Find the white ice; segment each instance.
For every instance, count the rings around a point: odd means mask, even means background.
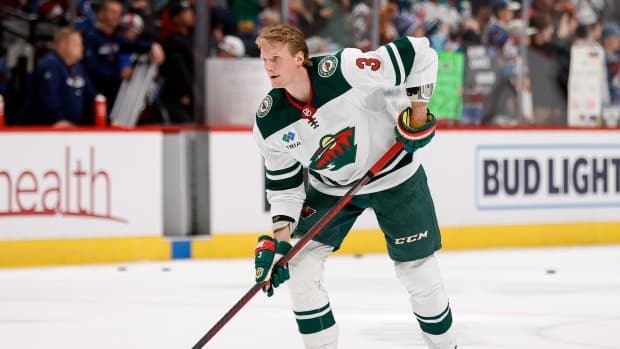
[[[124,348],[164,349],[191,348],[207,331],[253,284],[253,261],[249,259],[235,260],[197,260],[66,267],[0,269],[0,349],[96,349]],[[513,348],[575,349],[596,348],[620,348],[620,246],[455,251],[439,252],[439,259],[452,308],[460,349]],[[395,277],[392,264],[386,255],[344,256],[333,255],[328,259],[325,278],[335,316],[340,327],[340,349],[367,349],[424,348],[404,290]],[[259,292],[204,348],[302,348],[289,304],[287,290],[280,288],[272,299]]]

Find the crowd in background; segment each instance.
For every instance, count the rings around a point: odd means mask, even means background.
[[[155,101],[141,118],[141,122],[194,123],[194,28],[197,20],[193,0],[83,0],[0,0],[0,92],[5,98],[7,124],[72,126],[92,123],[92,102],[95,94],[103,94],[111,107],[122,83],[132,77],[137,55],[147,55],[159,68]],[[529,2],[502,0],[382,0],[380,6],[378,36],[380,46],[405,35],[429,37],[433,47],[440,52],[460,52],[473,62],[482,57],[493,62],[494,74],[486,89],[481,86],[479,73],[472,83],[465,77],[462,94],[463,110],[457,124],[566,124],[566,106],[571,54],[573,46],[601,45],[605,53],[605,94],[603,102],[610,105],[620,102],[620,4],[610,0],[533,0]],[[311,54],[325,54],[346,47],[356,47],[365,50],[373,49],[372,1],[356,0],[289,0],[288,23],[299,27],[306,36]],[[282,22],[281,2],[277,0],[207,0],[210,12],[209,56],[231,58],[260,56],[254,41],[261,28]]]

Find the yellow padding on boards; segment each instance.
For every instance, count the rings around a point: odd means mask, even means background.
[[[30,266],[76,264],[85,264],[115,262],[135,260],[165,260],[170,259],[171,250],[169,242],[160,237],[121,237],[115,238],[64,239],[42,240],[0,241],[0,267],[13,267]]]
[[[553,246],[604,244],[620,243],[620,221],[611,223],[588,223],[554,224],[497,226],[449,227],[441,228],[443,246],[445,250],[516,247]],[[260,234],[220,234],[215,236],[210,240],[192,241],[192,258],[244,258],[252,256],[257,239]],[[337,253],[346,254],[386,253],[385,241],[382,233],[378,230],[357,230],[350,233]]]
[[[606,222],[604,223],[577,223],[555,224],[542,224],[511,226],[458,227],[442,228],[442,235],[444,249],[468,249],[514,247],[560,246],[577,245],[607,244],[620,243],[620,222]]]
[[[14,267],[50,265],[103,263],[145,260],[167,260],[171,258],[171,242],[159,237],[119,237],[114,238],[0,241],[0,267]],[[450,227],[442,228],[443,245],[446,250],[492,248],[603,244],[620,243],[620,222],[607,223],[544,224],[534,225],[504,226]],[[243,258],[252,257],[259,233],[248,234],[220,234],[208,239],[192,241],[192,258]],[[386,249],[383,235],[377,230],[358,230],[350,233],[338,253],[347,254],[384,253]]]

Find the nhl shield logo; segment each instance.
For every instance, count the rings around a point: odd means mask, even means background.
[[[324,56],[320,61],[318,65],[318,75],[324,78],[329,77],[334,74],[337,68],[338,64],[338,58],[335,56]]]
[[[257,117],[261,118],[267,115],[272,107],[273,101],[272,97],[268,94],[262,101],[259,106],[257,113]]]

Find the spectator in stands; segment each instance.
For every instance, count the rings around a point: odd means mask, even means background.
[[[271,8],[265,8],[259,15],[258,21],[260,29],[270,27],[278,24],[281,22],[280,13]],[[300,19],[304,17],[300,15]]]
[[[305,35],[307,37],[316,36],[326,25],[332,16],[334,11],[325,1],[317,0],[307,0],[301,2],[301,6],[299,6],[299,27]]]
[[[492,7],[494,18],[487,34],[487,39],[486,41],[489,45],[497,47],[502,47],[510,36],[509,29],[510,24],[514,17],[514,11],[520,9],[519,3],[506,0],[494,0]]]
[[[78,15],[76,19],[74,24],[77,29],[82,33],[88,30],[93,27],[97,19],[97,10],[99,6],[99,0],[78,0],[78,5],[77,9]]]
[[[83,49],[82,38],[79,31],[71,27],[65,27],[56,31],[54,35],[54,51],[47,54],[40,60],[33,75],[33,88],[30,99],[30,108],[22,123],[38,125],[53,125],[57,127],[64,127],[78,125],[92,124],[92,102],[96,92],[80,62],[83,56]]]
[[[566,125],[566,88],[563,67],[558,64],[558,52],[557,48],[552,41],[554,31],[552,23],[546,15],[541,13],[536,13],[530,19],[530,24],[537,32],[530,37],[530,44],[527,54],[527,59],[532,86],[532,93],[534,113],[536,124],[545,125]]]
[[[161,101],[169,116],[170,121],[174,123],[186,123],[194,121],[193,112],[193,86],[194,72],[193,49],[193,32],[195,20],[194,10],[189,1],[183,0],[170,3],[169,10],[170,19],[173,24],[173,31],[164,42],[164,46],[167,59],[160,69],[160,73],[164,79],[164,83],[161,94]]]
[[[482,35],[480,27],[479,22],[473,18],[465,18],[461,24],[460,37],[460,42],[465,52],[468,47],[473,46],[481,45],[483,41]]]
[[[42,22],[49,22],[59,24],[67,24],[70,14],[69,10],[70,2],[65,0],[42,0],[38,1],[38,5],[36,9],[36,13],[38,18]]]
[[[605,53],[605,63],[607,67],[607,76],[608,86],[612,104],[616,104],[620,103],[620,56],[619,52],[620,48],[620,26],[614,22],[608,22],[603,25],[602,38],[602,42]]]
[[[379,44],[381,45],[386,44],[395,40],[398,38],[398,32],[394,20],[395,17],[398,13],[398,5],[394,3],[389,2],[381,6],[380,14],[379,27]]]
[[[158,32],[156,28],[155,20],[152,8],[151,7],[150,1],[144,0],[132,0],[129,2],[127,14],[131,15],[135,15],[139,17],[143,22],[142,35],[146,35],[148,39],[155,40],[158,36]]]
[[[555,0],[533,0],[530,7],[529,12],[529,16],[530,18],[536,14],[546,17],[547,20],[551,21],[553,18],[553,7]]]
[[[228,0],[229,6],[231,10],[233,15],[237,20],[238,30],[244,32],[250,32],[255,30],[255,21],[263,8],[267,5],[268,1],[264,0]]]
[[[354,46],[363,51],[368,51],[372,49],[371,34],[371,26],[372,16],[371,9],[366,3],[359,3],[352,9],[352,28],[354,40]],[[306,32],[302,30],[307,37],[311,37]],[[313,54],[311,50],[309,54]]]
[[[103,0],[97,12],[97,20],[94,26],[83,32],[85,47],[84,65],[97,90],[105,96],[110,110],[113,104],[122,81],[121,68],[119,61],[121,52],[132,52],[145,53],[150,51],[151,60],[160,65],[164,60],[164,51],[158,43],[143,39],[139,39],[134,42],[129,42],[119,34],[118,29],[121,18],[123,4],[115,0]]]
[[[217,57],[224,58],[239,58],[245,56],[245,47],[242,41],[237,37],[230,35],[226,35],[218,45]]]
[[[350,0],[325,0],[325,6],[331,10],[331,14],[326,24],[316,35],[330,39],[330,52],[345,47],[349,47],[353,45],[353,37],[348,22],[348,14],[350,10]]]
[[[456,28],[461,20],[456,8],[456,7],[446,1],[429,0],[424,2],[416,2],[413,8],[419,20],[426,23],[441,23],[446,25],[449,27],[448,31],[452,28]]]
[[[492,16],[492,11],[491,0],[472,0],[472,15],[478,24],[478,28],[480,37],[484,40],[487,36],[486,34],[488,30]]]
[[[225,35],[238,35],[237,25],[237,21],[230,10],[227,8],[210,2],[210,11],[211,15],[210,20],[210,34],[208,44],[208,52],[216,54],[217,50],[217,45]],[[254,43],[255,34],[250,34],[244,43],[246,46],[246,52],[249,56],[258,57],[258,49]]]
[[[133,43],[143,34],[144,24],[142,18],[138,15],[134,13],[127,13],[122,18],[119,28],[120,28],[119,32],[122,37],[129,42]],[[127,80],[132,76],[133,70],[132,65],[135,58],[135,54],[128,52],[121,52],[119,56],[119,61],[121,72],[121,76],[123,80]]]

